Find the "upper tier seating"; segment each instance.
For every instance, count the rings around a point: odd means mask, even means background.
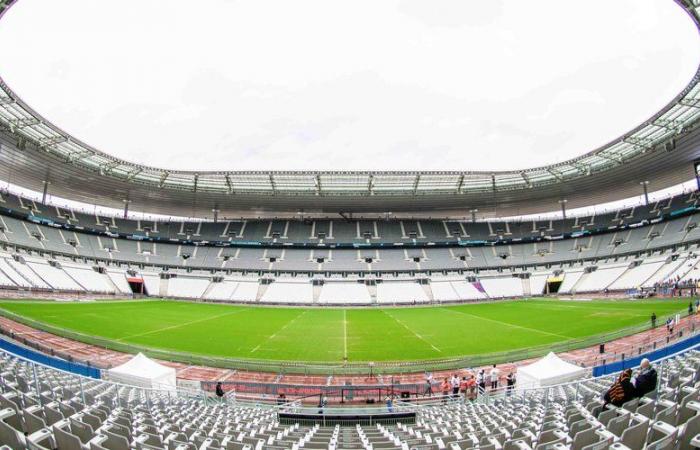
[[[80,233],[74,233],[73,245],[69,245],[50,227],[25,222],[17,219],[0,216],[9,226],[0,233],[0,243],[44,253],[133,264],[237,271],[306,272],[406,272],[502,268],[554,264],[585,259],[598,259],[655,251],[673,246],[684,246],[700,242],[700,227],[690,228],[686,223],[695,217],[680,218],[668,222],[662,235],[649,238],[651,226],[634,228],[622,233],[610,233],[578,238],[508,245],[438,248],[434,247],[361,249],[343,248],[228,248],[167,243],[145,242]],[[34,278],[34,271],[13,277],[6,273],[16,284],[18,279]],[[639,278],[645,278],[644,271],[654,272],[652,266],[638,267]],[[622,282],[635,284],[635,276]],[[42,267],[37,270],[50,277]],[[72,281],[65,281],[66,289]]]
[[[469,220],[405,219],[401,220],[363,219],[346,221],[342,219],[250,219],[222,220],[218,222],[203,222],[135,220],[97,216],[54,206],[45,205],[10,194],[0,195],[0,207],[52,221],[117,233],[133,234],[171,239],[188,239],[208,241],[243,241],[317,243],[412,242],[432,242],[458,239],[467,240],[484,240],[498,238],[521,238],[561,234],[636,223],[642,220],[649,220],[698,204],[697,193],[691,192],[647,205],[603,213],[593,216],[562,219],[476,222]],[[74,233],[51,229],[45,238],[51,241],[47,249],[56,250],[70,246],[75,239]],[[669,238],[665,223],[649,228],[649,234],[662,243]],[[0,217],[0,226],[14,232],[18,224],[10,219]],[[37,233],[35,225],[27,224],[27,234]]]
[[[268,241],[325,243],[326,247],[303,248],[284,246],[227,247],[148,241],[66,230],[0,214],[0,244],[6,253],[0,254],[0,286],[123,295],[137,288],[140,279],[147,295],[245,302],[334,304],[419,303],[438,301],[457,301],[538,295],[548,291],[548,278],[559,274],[563,279],[559,291],[563,294],[648,288],[679,277],[683,282],[700,279],[700,260],[696,254],[700,240],[699,213],[657,223],[593,235],[504,245],[436,247],[427,240],[538,236],[631,223],[643,217],[654,217],[691,206],[698,202],[696,192],[642,207],[591,217],[515,223],[414,220],[359,220],[352,222],[333,220],[240,220],[228,222],[169,223],[88,216],[6,195],[0,203],[4,207],[71,223],[178,239],[201,237]],[[330,238],[337,242],[418,242],[418,246],[392,245],[379,248],[332,248]],[[126,281],[130,276],[138,282],[131,285]]]

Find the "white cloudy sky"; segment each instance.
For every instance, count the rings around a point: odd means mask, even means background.
[[[589,151],[641,123],[675,96],[689,82],[700,60],[700,40],[691,22],[672,0],[175,0],[20,0],[0,23],[0,75],[23,99],[56,124],[97,148],[132,161],[174,169],[257,170],[437,169],[492,170],[518,169],[556,162]]]

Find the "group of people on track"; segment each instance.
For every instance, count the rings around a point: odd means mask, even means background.
[[[456,373],[450,377],[446,377],[440,382],[436,382],[433,378],[432,373],[426,373],[426,388],[424,394],[427,396],[440,395],[445,401],[450,398],[455,398],[463,397],[468,400],[475,400],[479,393],[484,393],[489,389],[492,391],[499,388],[500,380],[500,369],[494,364],[488,373],[482,368],[475,373],[471,373],[460,378]],[[506,394],[508,395],[515,389],[516,379],[514,372],[510,371],[506,377],[505,381],[506,385]],[[437,392],[434,387],[438,388]]]

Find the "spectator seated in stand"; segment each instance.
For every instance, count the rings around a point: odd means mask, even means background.
[[[635,397],[636,391],[635,387],[631,381],[632,372],[631,369],[625,369],[620,375],[618,379],[608,390],[604,395],[605,404],[611,404],[620,408],[625,403],[631,400]]]
[[[634,383],[635,393],[638,398],[656,390],[657,384],[657,379],[658,379],[656,370],[652,367],[650,361],[644,357],[640,364],[640,370],[635,378]]]

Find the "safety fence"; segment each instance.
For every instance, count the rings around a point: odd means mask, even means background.
[[[97,379],[101,379],[101,371],[97,368],[91,366],[54,357],[29,349],[0,338],[0,349],[34,362],[63,371],[91,378]]]
[[[629,358],[619,360],[615,362],[594,367],[593,370],[593,376],[601,376],[619,372],[627,368],[632,368],[638,366],[642,359],[646,358],[651,361],[655,361],[680,352],[686,349],[696,346],[700,343],[700,334],[694,334],[683,340],[654,350],[647,353],[642,354]]]

